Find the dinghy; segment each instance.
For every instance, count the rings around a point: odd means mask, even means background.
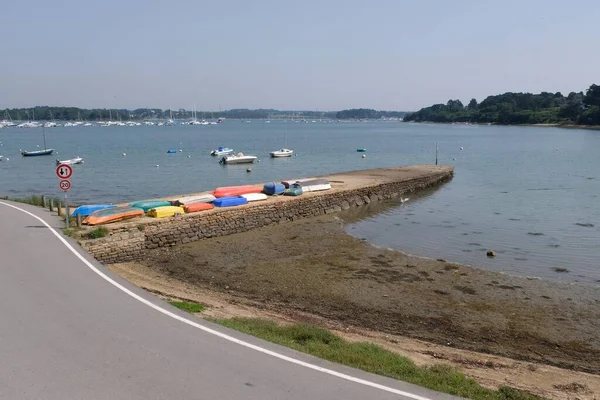
[[[95,204],[93,205],[83,205],[78,207],[73,211],[72,216],[75,217],[80,214],[82,217],[86,217],[99,210],[114,208],[116,208],[116,206],[111,204]]]
[[[142,200],[144,201],[140,201],[134,202],[129,204],[130,207],[139,208],[143,210],[143,212],[147,212],[149,210],[153,208],[165,206],[171,206],[170,202],[161,200]]]
[[[266,194],[262,193],[252,193],[248,194],[244,194],[239,196],[245,198],[248,202],[252,202],[257,201],[267,200],[268,196]]]
[[[181,207],[176,206],[172,206],[161,206],[153,208],[147,211],[147,215],[151,217],[158,218],[163,218],[172,217],[177,215],[181,215],[185,214],[185,210]]]
[[[57,159],[56,162],[56,164],[57,166],[62,164],[71,165],[80,164],[84,162],[83,158],[79,157],[74,157],[76,158],[65,160],[61,160]]]
[[[243,205],[248,203],[248,200],[246,198],[238,196],[234,196],[236,197],[226,197],[218,198],[214,201],[214,205],[217,207],[229,207]]]
[[[99,210],[94,212],[87,217],[83,222],[84,224],[93,225],[98,225],[111,223],[125,220],[137,217],[144,215],[144,211],[139,208],[124,206],[126,207],[118,207],[107,209]]]
[[[213,209],[214,207],[211,203],[203,202],[198,202],[196,203],[191,203],[184,205],[184,209],[186,213],[190,213],[203,211]]]
[[[260,187],[249,185],[239,185],[241,186],[236,186],[220,187],[215,189],[212,194],[217,198],[226,197],[230,197],[239,196],[244,194],[255,193],[261,193],[262,189]]]
[[[278,195],[283,194],[285,190],[285,186],[281,183],[269,182],[270,183],[266,183],[263,187],[263,192],[268,195]]]

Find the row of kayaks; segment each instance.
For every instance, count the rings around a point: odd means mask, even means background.
[[[131,203],[126,206],[118,206],[111,204],[105,204],[83,205],[76,208],[72,214],[73,218],[79,215],[84,218],[82,222],[88,225],[100,225],[127,220],[145,215],[155,218],[164,218],[209,210],[215,207],[231,207],[243,205],[253,202],[267,200],[269,196],[285,195],[290,196],[299,196],[306,192],[328,190],[332,186],[327,179],[306,178],[304,179],[265,183],[263,187],[252,185],[247,185],[220,187],[211,192],[194,196],[181,197],[175,201],[159,200],[144,200]]]

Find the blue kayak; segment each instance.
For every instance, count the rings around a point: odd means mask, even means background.
[[[83,205],[78,207],[73,211],[72,216],[76,217],[77,215],[86,216],[90,215],[91,214],[96,211],[106,209],[114,208],[117,206],[110,204],[94,204],[92,205]]]
[[[237,196],[233,196],[229,197],[222,197],[217,199],[213,202],[214,206],[219,207],[229,207],[243,205],[248,203],[248,200],[246,198]]]
[[[170,154],[174,153],[177,153],[177,150],[173,149],[171,149],[166,152]]]

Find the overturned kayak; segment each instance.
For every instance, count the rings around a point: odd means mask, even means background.
[[[145,212],[153,208],[165,206],[170,206],[171,204],[170,202],[161,200],[142,200],[144,201],[140,201],[134,202],[129,204],[130,207],[140,208],[141,209]]]
[[[297,183],[313,180],[318,178],[310,178],[292,179],[280,182],[285,186],[283,187],[288,188],[294,184]]]
[[[244,194],[255,193],[262,193],[262,188],[256,186],[250,185],[242,185],[240,186],[236,186],[220,187],[214,190],[212,194],[217,198],[226,197],[230,197],[239,196]]]
[[[298,196],[303,194],[303,190],[302,187],[293,185],[293,186],[287,189],[285,189],[284,194],[284,195],[289,196]]]
[[[111,223],[125,220],[137,217],[144,215],[144,211],[140,208],[137,208],[125,206],[126,207],[118,207],[100,210],[96,211],[88,216],[83,222],[84,224],[93,225],[98,225]]]
[[[234,196],[230,197],[224,197],[218,198],[214,201],[214,205],[217,207],[229,207],[243,205],[248,203],[248,200],[246,198],[238,196]]]
[[[211,203],[203,202],[198,202],[196,203],[190,203],[183,206],[184,209],[186,213],[190,213],[203,211],[213,209],[214,207]]]
[[[331,189],[331,185],[327,179],[315,179],[301,182],[292,185],[298,187],[302,187],[303,193],[306,192],[326,190]]]
[[[209,203],[213,202],[216,198],[213,194],[208,193],[203,195],[184,197],[179,199],[179,202],[184,205],[195,203]]]
[[[74,217],[78,216],[76,215],[81,215],[83,217],[88,216],[93,213],[99,210],[107,209],[111,208],[115,208],[117,206],[110,204],[96,204],[92,205],[83,205],[78,207],[73,211],[71,215]]]
[[[263,192],[268,195],[279,195],[284,193],[286,187],[282,183],[268,182],[270,183],[266,183],[263,187]]]
[[[162,206],[154,208],[147,211],[147,215],[151,217],[158,218],[163,218],[172,217],[176,215],[181,215],[185,214],[185,210],[181,207],[175,206]]]
[[[268,196],[266,194],[262,193],[251,193],[249,194],[244,194],[239,197],[241,197],[245,198],[248,202],[258,201],[267,200]]]

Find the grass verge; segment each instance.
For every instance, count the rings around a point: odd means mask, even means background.
[[[42,205],[42,196],[40,195],[29,195],[31,196],[20,198],[12,198],[7,196],[5,197],[0,197],[0,199],[12,201],[21,203],[28,204],[41,207]],[[58,198],[54,198],[54,203],[57,204],[59,200]],[[47,198],[48,203],[50,200],[50,198]]]
[[[334,362],[366,371],[404,381],[445,393],[473,399],[532,400],[538,400],[542,398],[527,392],[509,387],[502,387],[498,390],[493,390],[482,387],[474,380],[466,376],[451,366],[440,364],[427,367],[418,367],[408,358],[400,356],[377,345],[369,343],[351,343],[334,334],[327,330],[306,324],[296,324],[288,326],[281,326],[271,321],[259,319],[239,318],[213,321],[224,326],[309,354]]]
[[[99,227],[94,229],[87,233],[87,236],[91,239],[96,239],[104,237],[108,235],[109,231],[107,228],[103,227]]]
[[[170,304],[184,311],[191,313],[197,313],[205,310],[207,308],[203,305],[198,303],[185,301],[169,301]]]

